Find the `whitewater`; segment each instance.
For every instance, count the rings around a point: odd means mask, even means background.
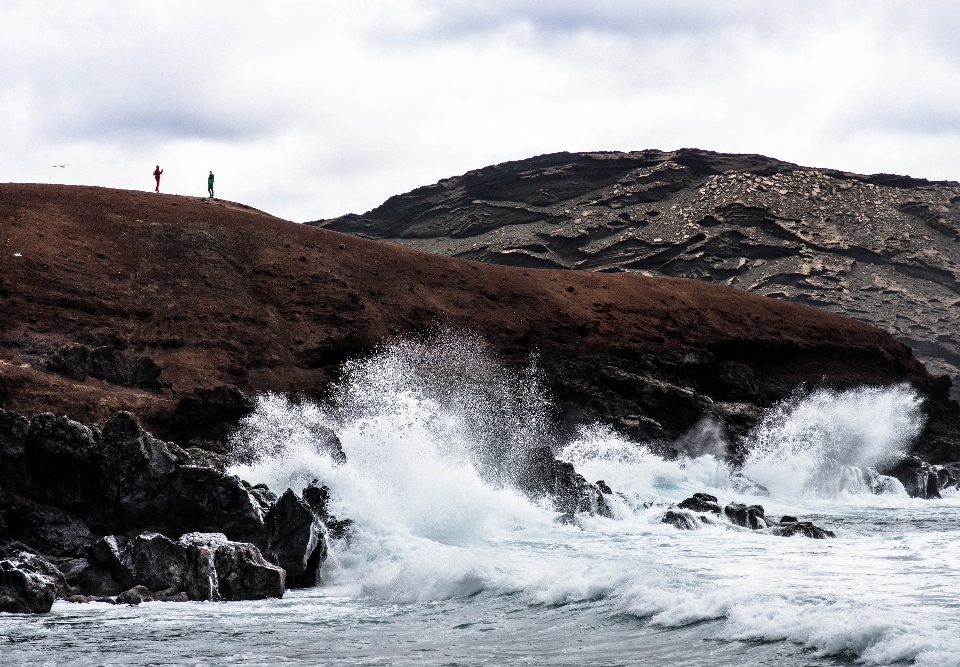
[[[737,469],[721,456],[729,446],[708,422],[689,434],[702,455],[669,460],[601,425],[585,425],[574,433],[561,433],[550,418],[549,399],[533,363],[522,373],[505,369],[468,337],[431,343],[405,342],[348,364],[328,401],[319,403],[266,394],[234,438],[239,463],[230,471],[253,484],[267,483],[273,491],[300,490],[315,478],[330,488],[332,514],[355,521],[348,539],[332,541],[319,588],[289,591],[280,600],[222,603],[145,603],[137,607],[57,602],[46,617],[0,615],[0,662],[4,665],[774,665],[960,665],[960,494],[947,492],[941,501],[910,499],[898,482],[875,471],[904,452],[923,424],[919,399],[909,387],[802,392],[770,409],[747,440],[748,454]],[[512,486],[522,452],[547,443],[591,482],[603,480],[618,494],[608,497],[614,518],[578,515],[572,524],[561,522],[547,499],[531,500]],[[699,491],[728,503],[762,504],[769,518],[790,514],[836,532],[836,539],[784,538],[771,529],[752,531],[718,520],[686,532],[660,522],[667,507]],[[348,461],[339,466],[320,445],[324,428],[336,430]]]

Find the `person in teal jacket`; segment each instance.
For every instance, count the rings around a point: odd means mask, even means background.
[[[211,169],[208,178],[208,189],[209,197],[214,198],[214,174]]]

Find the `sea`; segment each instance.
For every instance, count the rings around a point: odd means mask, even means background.
[[[319,403],[277,394],[265,394],[233,440],[239,463],[231,471],[250,482],[298,491],[314,479],[330,487],[333,514],[355,521],[348,538],[333,542],[317,588],[288,591],[282,599],[248,602],[145,603],[138,606],[57,602],[46,616],[0,614],[0,665],[508,665],[697,666],[960,665],[960,494],[948,490],[940,500],[911,499],[898,481],[875,472],[907,450],[922,426],[921,399],[907,386],[836,391],[809,388],[770,408],[747,440],[743,466],[728,464],[722,431],[706,421],[684,439],[690,454],[667,460],[646,443],[629,441],[601,424],[585,424],[573,432],[558,429],[535,359],[521,372],[501,365],[475,338],[451,335],[442,340],[401,342],[348,364],[328,400]],[[605,480],[614,518],[583,515],[564,523],[547,499],[529,499],[513,487],[524,449],[547,443],[591,482]],[[749,530],[718,519],[686,531],[660,521],[667,507],[699,491],[728,503],[761,504],[770,519],[790,514],[836,533],[834,540],[779,536],[775,529]],[[336,466],[321,442],[324,428],[335,429],[348,461]]]

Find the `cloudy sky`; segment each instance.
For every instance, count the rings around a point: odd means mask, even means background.
[[[955,2],[765,1],[422,0],[325,2],[179,1],[0,1],[0,182],[57,182],[152,190],[151,172],[158,162],[164,167],[163,191],[204,196],[208,169],[217,174],[217,194],[298,222],[367,210],[394,194],[489,164],[555,151],[700,148],[718,151],[761,153],[806,165],[960,180],[960,4]]]

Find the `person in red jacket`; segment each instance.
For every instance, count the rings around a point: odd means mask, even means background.
[[[163,171],[157,164],[153,174],[156,180],[156,187],[155,192],[159,192],[160,178]]]

